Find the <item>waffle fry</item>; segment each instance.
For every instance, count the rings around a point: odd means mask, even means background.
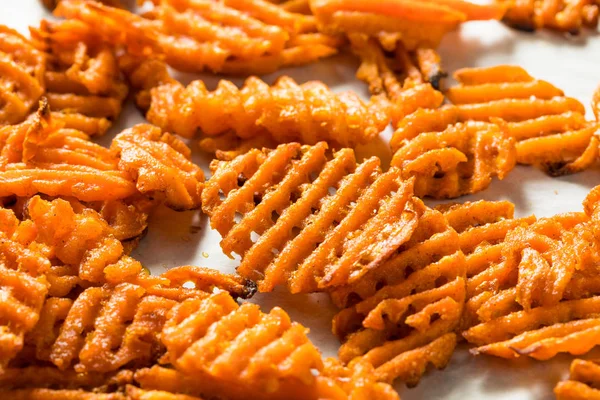
[[[470,342],[478,346],[489,345],[493,343],[509,340],[516,336],[526,332],[541,328],[564,323],[575,320],[594,318],[597,316],[600,302],[600,297],[597,296],[583,299],[563,301],[553,306],[541,307],[536,307],[529,310],[517,311],[504,316],[499,317],[475,326],[463,333],[463,336]]]
[[[494,175],[502,180],[513,168],[516,162],[514,139],[510,137],[505,125],[471,121],[460,123],[459,110],[451,106],[431,110],[420,109],[405,118],[399,125],[393,137],[391,144],[395,153],[391,164],[401,169],[404,179],[415,176],[415,194],[422,197],[427,196],[438,198],[452,198],[481,191],[488,187]]]
[[[25,120],[44,92],[44,85],[43,78],[45,67],[45,55],[36,49],[31,42],[16,31],[2,25],[0,29],[0,67],[1,75],[0,84],[3,89],[0,93],[0,126],[19,123]]]
[[[306,144],[314,144],[322,140],[344,147],[367,143],[383,130],[388,123],[387,102],[383,99],[374,98],[368,103],[363,102],[356,94],[349,92],[334,95],[322,82],[314,81],[299,85],[289,77],[281,77],[274,86],[269,86],[258,78],[253,77],[246,80],[244,87],[239,89],[229,81],[221,81],[215,91],[209,92],[202,81],[195,81],[186,87],[179,84],[162,85],[152,90],[152,101],[147,116],[148,120],[165,130],[186,137],[194,137],[198,131],[210,137],[232,131],[241,138],[246,139],[268,134],[276,143],[285,143],[296,140]],[[204,113],[195,113],[194,109],[203,109]]]
[[[111,47],[102,42],[94,29],[79,21],[70,21],[56,22],[42,21],[39,27],[30,29],[33,42],[38,49],[47,54],[46,71],[44,75],[45,94],[58,119],[62,121],[67,128],[79,129],[90,135],[102,135],[121,111],[123,101],[127,95],[128,90],[119,72],[116,58]]]
[[[576,359],[571,363],[570,370],[570,375],[569,380],[560,382],[556,386],[554,390],[557,400],[581,400],[588,399],[592,400],[600,398],[600,368],[596,361],[588,360]]]
[[[135,194],[136,190],[128,175],[117,170],[118,159],[111,154],[109,150],[89,141],[87,136],[81,132],[62,128],[52,117],[48,103],[42,100],[38,112],[21,124],[0,128],[0,197],[14,195],[22,197],[31,197],[39,192],[51,196],[63,196],[74,197],[83,201],[97,201],[123,199]]]
[[[378,268],[367,273],[360,281],[331,290],[331,297],[335,305],[343,309],[334,317],[333,331],[343,342],[339,352],[339,360],[352,366],[360,361],[373,365],[375,380],[387,382],[400,378],[410,385],[415,385],[425,370],[426,365],[430,363],[442,369],[449,360],[457,340],[452,332],[459,325],[465,299],[465,259],[458,246],[458,236],[440,212],[427,208],[420,200],[414,199],[419,222],[409,241],[403,244],[393,257]]]
[[[525,332],[509,340],[490,344],[472,350],[472,354],[485,354],[508,358],[515,358],[521,355],[525,355],[540,360],[546,360],[553,357],[560,352],[567,352],[573,355],[579,355],[584,354],[600,343],[600,319],[594,318],[590,319],[579,320],[558,324],[532,331]]]
[[[324,366],[323,375],[328,378],[334,380],[335,384],[343,389],[348,395],[348,400],[366,400],[371,399],[394,400],[400,400],[397,392],[390,386],[384,383],[378,382],[374,379],[373,368],[368,363],[362,362],[357,363],[351,368],[344,366],[336,359],[332,358],[324,359]],[[321,395],[322,398],[338,398],[335,396]],[[344,396],[339,396],[340,400],[347,398]]]
[[[308,340],[305,327],[291,322],[283,310],[275,308],[268,314],[262,313],[256,305],[246,303],[239,307],[227,293],[218,293],[207,298],[187,300],[172,309],[162,334],[162,341],[167,349],[167,358],[178,370],[194,378],[196,384],[179,389],[194,391],[196,387],[208,396],[217,394],[232,399],[243,398],[251,391],[265,392],[265,398],[309,398],[303,395],[314,389],[316,379],[310,369],[322,369],[322,360],[317,350]]]
[[[351,33],[358,32],[374,36],[382,32],[394,34],[411,50],[420,46],[436,48],[445,34],[467,20],[500,19],[503,13],[502,8],[496,5],[479,5],[462,1],[431,1],[415,2],[400,0],[389,0],[377,2],[358,1],[348,2],[337,0],[310,0],[310,6],[317,19],[320,29],[326,32],[332,32]]]
[[[123,54],[119,59],[119,67],[124,72],[128,79],[130,85],[135,91],[135,98],[137,106],[143,111],[147,111],[150,106],[151,100],[150,90],[155,87],[167,84],[175,84],[178,82],[170,75],[167,65],[165,61],[156,57],[152,57],[139,59],[140,58],[127,54]]]
[[[506,273],[503,256],[504,243],[507,233],[518,227],[527,227],[536,221],[534,216],[523,218],[513,219],[514,204],[504,201],[493,202],[487,201],[478,201],[461,204],[442,205],[435,208],[443,213],[451,227],[459,233],[461,251],[465,254],[467,265],[467,300],[462,318],[461,329],[467,329],[483,320],[489,319],[490,313],[502,312],[502,309],[498,310],[499,302],[506,299],[508,293],[512,293],[515,283],[513,275]],[[514,297],[510,298],[505,305],[510,310],[515,306]],[[495,298],[497,293],[502,293]]]
[[[575,35],[579,34],[582,28],[588,28],[595,29],[598,25],[598,19],[600,4],[595,0],[590,0],[579,2],[558,1],[551,4],[541,4],[533,2],[520,2],[512,0],[498,0],[498,3],[507,8],[503,20],[506,24],[516,29],[529,32],[545,28],[562,32],[566,32]]]
[[[38,321],[45,297],[48,291],[48,282],[44,275],[50,267],[50,262],[47,257],[30,248],[24,243],[34,232],[34,228],[27,224],[21,224],[11,210],[0,208],[0,293],[2,297],[2,311],[0,319],[0,369],[4,368],[8,363],[23,347],[24,335],[32,329]]]
[[[133,365],[146,366],[157,360],[161,353],[159,335],[166,319],[166,313],[177,302],[156,296],[144,296],[145,291],[142,287],[130,284],[120,284],[115,289],[94,287],[84,290],[74,301],[67,298],[49,298],[44,305],[44,316],[28,338],[35,351],[38,360],[51,362],[61,370],[73,368],[78,372],[114,372],[124,365]],[[58,323],[61,329],[55,329]]]
[[[211,218],[211,226],[223,235],[221,246],[226,254],[236,253],[243,257],[238,271],[242,276],[257,281],[260,291],[271,291],[276,285],[286,283],[292,292],[308,292],[357,280],[368,271],[378,267],[409,237],[416,224],[414,213],[409,202],[412,195],[412,181],[400,181],[398,170],[393,169],[386,173],[381,173],[378,159],[372,158],[358,166],[352,149],[339,150],[328,162],[326,144],[322,142],[314,146],[301,146],[296,143],[282,145],[271,151],[253,150],[228,162],[219,162],[213,165],[213,177],[207,182],[203,198],[203,209]],[[252,239],[252,232],[259,233],[258,239]]]
[[[449,100],[457,105],[459,120],[475,120],[496,122],[500,119],[506,120],[509,136],[516,138],[517,162],[524,164],[540,165],[551,177],[578,172],[591,166],[597,160],[599,140],[595,134],[598,129],[598,123],[586,121],[584,116],[585,112],[583,105],[575,99],[564,96],[562,91],[547,82],[536,80],[519,67],[509,66],[496,66],[498,67],[458,70],[454,77],[462,84],[448,90],[446,94]]]
[[[159,128],[146,124],[139,124],[120,133],[112,142],[111,150],[119,156],[119,169],[133,175],[139,192],[153,197],[160,193],[165,199],[165,203],[170,207],[177,210],[187,210],[201,207],[201,192],[204,185],[204,172],[190,160],[191,151],[182,141],[167,133],[162,134]]]

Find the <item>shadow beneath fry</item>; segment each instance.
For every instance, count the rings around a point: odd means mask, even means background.
[[[153,274],[159,274],[170,268],[182,265],[193,264],[200,250],[198,244],[202,239],[204,228],[198,211],[176,212],[164,206],[160,206],[151,214],[147,236],[142,240],[137,248],[132,252],[132,256],[142,262],[143,265],[150,269]]]

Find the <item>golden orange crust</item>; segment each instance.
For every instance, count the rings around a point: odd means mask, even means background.
[[[357,363],[365,362],[374,368],[374,376],[377,381],[391,382],[398,378],[410,385],[416,385],[429,362],[441,369],[447,364],[456,344],[456,338],[453,332],[459,325],[465,299],[465,259],[458,246],[458,237],[455,231],[449,226],[441,213],[430,209],[417,199],[413,199],[418,218],[418,224],[410,239],[397,250],[395,255],[378,268],[368,272],[362,279],[348,285],[333,289],[330,293],[334,304],[343,309],[334,317],[333,330],[343,343],[339,351],[339,359],[351,367]]]
[[[357,280],[366,272],[379,266],[410,236],[416,222],[410,201],[412,194],[412,181],[401,181],[398,170],[381,173],[378,159],[372,158],[358,166],[352,149],[344,149],[334,154],[332,159],[328,158],[326,144],[322,142],[314,146],[301,146],[296,143],[281,145],[277,149],[260,151],[255,149],[230,161],[214,162],[213,177],[207,182],[203,197],[203,209],[211,218],[211,226],[223,235],[221,246],[227,254],[236,253],[243,257],[238,272],[243,276],[258,281],[260,291],[271,291],[276,285],[287,283],[292,292],[308,292]],[[257,239],[252,237],[252,231],[260,235]]]
[[[46,89],[46,96],[53,110],[58,114],[63,114],[61,118],[67,128],[77,128],[91,135],[100,135],[104,133],[112,121],[119,115],[128,90],[121,76],[112,47],[102,42],[96,32],[82,22],[74,20],[59,22],[51,22],[43,20],[38,28],[30,28],[31,36],[36,47],[47,55],[46,71],[44,75],[44,82]]]
[[[571,362],[569,380],[558,382],[554,390],[557,400],[582,400],[587,399],[594,400],[600,398],[600,368],[595,360],[589,360],[576,359]]]
[[[500,120],[505,121],[509,136],[516,138],[517,163],[538,165],[552,176],[556,176],[578,172],[587,168],[595,163],[598,156],[599,139],[596,134],[598,127],[597,122],[586,121],[584,116],[585,112],[583,105],[573,98],[565,97],[562,91],[547,82],[534,79],[521,68],[513,66],[495,66],[497,67],[465,69],[457,71],[455,76],[461,85],[449,89],[446,93],[449,100],[457,106],[459,119],[463,121],[474,120],[503,124]]]
[[[414,2],[403,0],[388,0],[376,2],[360,1],[325,0],[311,0],[310,5],[321,30],[328,32],[356,33],[357,32],[375,36],[383,32],[387,34],[394,34],[411,50],[421,46],[437,48],[443,36],[467,20],[480,19],[499,19],[503,13],[503,8],[496,5],[479,5],[463,1],[450,0],[441,2],[437,1],[428,1]]]
[[[44,85],[43,78],[46,62],[44,54],[36,49],[30,41],[16,31],[4,26],[0,26],[0,83],[3,88],[0,94],[0,125],[14,124],[22,122],[36,105],[40,97],[44,92]]]
[[[579,34],[582,28],[588,28],[595,29],[598,24],[598,17],[600,9],[600,3],[596,0],[589,0],[577,2],[560,1],[556,1],[545,3],[539,3],[531,1],[497,0],[497,3],[506,8],[506,13],[504,16],[503,21],[510,26],[516,29],[527,31],[533,31],[545,28],[576,35]]]
[[[377,98],[365,103],[353,92],[334,94],[323,82],[313,81],[299,85],[290,77],[280,77],[272,87],[255,77],[248,78],[241,90],[229,81],[221,81],[215,91],[208,91],[203,81],[194,81],[185,88],[180,84],[166,84],[151,90],[152,101],[147,116],[148,120],[165,130],[186,137],[193,137],[200,132],[210,137],[232,131],[242,139],[253,138],[260,135],[268,135],[277,143],[296,141],[306,144],[314,144],[323,140],[335,145],[352,147],[369,142],[385,128],[389,120],[386,100]]]
[[[119,200],[136,194],[135,186],[128,175],[117,169],[118,159],[107,149],[90,141],[88,135],[75,130],[62,128],[59,122],[53,120],[48,103],[42,100],[38,112],[19,125],[0,127],[0,197],[14,195],[22,197],[30,197],[38,193],[43,193],[50,196],[63,196],[74,197],[83,201]]]
[[[190,160],[191,150],[181,141],[168,133],[162,133],[159,128],[146,124],[139,124],[118,134],[111,144],[111,149],[119,159],[118,169],[131,175],[135,181],[137,190],[141,193],[151,197],[162,196],[168,206],[177,210],[186,210],[201,207],[201,194],[204,184],[204,172]]]
[[[509,134],[504,124],[496,124],[472,121],[460,122],[459,110],[451,105],[436,109],[420,109],[409,115],[400,122],[391,142],[395,154],[391,164],[401,169],[404,178],[415,177],[415,195],[420,196],[430,196],[436,198],[452,198],[480,191],[488,187],[494,175],[502,180],[513,168],[516,162],[515,141]]]

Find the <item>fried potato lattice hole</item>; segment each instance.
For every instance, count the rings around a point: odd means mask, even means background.
[[[588,360],[576,359],[571,362],[569,379],[565,381],[561,381],[555,386],[554,391],[557,400],[592,400],[600,398],[600,367],[597,361],[593,360]]]
[[[118,134],[112,142],[111,149],[119,158],[118,168],[134,177],[137,190],[141,193],[154,197],[159,194],[164,197],[166,205],[177,210],[187,210],[201,207],[201,194],[204,184],[204,172],[190,160],[191,151],[185,143],[169,133],[162,133],[160,129],[148,124],[139,124]]]
[[[331,297],[335,305],[342,309],[333,319],[333,331],[343,342],[338,354],[341,361],[352,367],[357,363],[364,362],[372,366],[377,381],[390,382],[398,378],[410,386],[416,385],[429,364],[442,369],[449,361],[457,340],[454,331],[459,325],[465,299],[465,259],[459,248],[457,235],[440,212],[428,208],[416,197],[413,202],[418,219],[418,224],[409,240],[396,250],[393,256],[379,267],[368,272],[359,280],[331,291]]]
[[[505,125],[476,121],[461,122],[460,110],[452,105],[436,109],[420,109],[405,117],[399,124],[392,138],[391,144],[394,154],[392,165],[401,169],[404,179],[415,176],[415,194],[420,197],[427,196],[438,198],[452,198],[480,191],[488,187],[494,175],[502,180],[514,167],[516,162],[515,141],[510,135]]]
[[[211,137],[232,131],[243,140],[261,135],[269,135],[276,143],[300,142],[304,144],[315,144],[322,140],[344,147],[351,147],[368,142],[385,129],[388,123],[387,101],[375,97],[367,104],[352,92],[334,94],[323,82],[313,81],[299,85],[290,77],[280,77],[272,87],[256,77],[248,78],[241,90],[231,82],[222,80],[215,91],[209,91],[201,80],[192,82],[186,87],[180,84],[163,85],[153,89],[151,105],[147,115],[149,121],[167,131],[186,137],[193,137],[199,132]]]
[[[597,28],[600,4],[597,0],[589,0],[574,2],[562,0],[549,3],[530,1],[502,0],[495,0],[501,5],[506,7],[506,12],[503,18],[504,22],[513,28],[529,32],[544,28],[565,32],[576,35],[579,34],[582,28],[589,28],[593,29]]]
[[[458,118],[463,121],[505,121],[509,136],[516,139],[517,163],[537,165],[544,169],[550,176],[557,176],[578,172],[591,166],[597,160],[599,140],[596,134],[599,128],[598,123],[584,120],[585,110],[582,104],[575,99],[564,96],[563,92],[546,81],[536,80],[520,67],[502,65],[494,67],[457,70],[455,77],[461,84],[446,91],[447,98],[458,107]]]
[[[46,54],[47,61],[44,76],[45,94],[54,113],[54,118],[63,122],[66,128],[76,129],[90,135],[102,135],[109,128],[110,124],[120,113],[128,90],[119,70],[113,47],[101,40],[94,28],[76,20],[53,22],[43,20],[38,28],[30,28],[31,36],[36,47]]]
[[[44,83],[43,79],[46,61],[43,53],[37,50],[29,40],[14,30],[0,24],[0,126],[19,123],[26,119],[44,92]]]
[[[360,33],[376,36],[382,33],[388,35],[393,34],[396,42],[401,41],[411,50],[417,47],[437,47],[445,34],[467,20],[499,19],[503,12],[502,8],[496,5],[479,5],[463,1],[436,1],[432,0],[415,2],[411,1],[385,0],[374,2],[365,1],[321,0],[310,0],[311,9],[315,15],[320,29],[325,32]]]
[[[47,102],[43,99],[40,103],[40,109],[26,121],[18,125],[0,127],[0,197],[11,196],[30,197],[38,193],[54,196],[74,197],[82,201],[98,201],[124,199],[136,194],[136,188],[129,175],[117,169],[118,159],[107,149],[90,141],[88,135],[76,130],[62,128],[62,124],[54,120]]]
[[[297,143],[281,145],[274,150],[253,150],[228,162],[216,161],[212,164],[213,175],[207,182],[203,195],[203,210],[210,216],[211,226],[224,236],[220,246],[227,255],[235,253],[243,257],[237,271],[243,276],[258,282],[259,291],[270,291],[277,285],[285,283],[292,292],[308,292],[340,285],[357,280],[371,269],[375,269],[394,253],[399,246],[408,240],[417,223],[415,206],[412,202],[412,181],[403,181],[397,168],[382,174],[379,158],[373,157],[358,165],[352,149],[342,149],[329,158],[326,144],[322,142],[314,146],[302,146]]]

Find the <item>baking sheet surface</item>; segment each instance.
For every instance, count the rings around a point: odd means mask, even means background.
[[[600,39],[594,34],[571,38],[548,32],[532,34],[516,32],[496,22],[472,22],[445,38],[440,49],[445,69],[451,73],[460,67],[488,66],[500,64],[516,64],[525,68],[532,76],[549,81],[586,105],[588,117],[592,118],[589,104],[594,90],[600,82]],[[468,353],[467,346],[461,345],[444,371],[430,371],[415,389],[407,389],[398,384],[402,400],[435,399],[455,400],[474,399],[490,400],[499,399],[524,400],[553,398],[552,387],[568,374],[568,366],[572,357],[563,355],[547,362],[524,359],[509,361],[484,356],[474,357]],[[207,218],[199,212],[175,212],[162,207],[152,216],[148,234],[133,255],[156,274],[175,266],[191,264],[211,267],[232,273],[238,261],[227,258],[220,252],[218,232],[210,230]],[[517,216],[533,214],[542,217],[564,212],[581,210],[581,202],[590,189],[600,182],[600,170],[596,169],[568,177],[552,178],[533,168],[519,166],[503,181],[495,180],[486,191],[459,199],[460,201],[484,199],[491,200],[507,199],[515,203]],[[330,331],[330,323],[335,311],[325,295],[288,295],[281,289],[273,293],[257,295],[253,300],[267,310],[275,306],[283,307],[294,319],[311,328],[310,337],[327,357],[335,355],[339,344]],[[301,82],[314,79],[322,80],[336,91],[351,89],[367,98],[367,87],[353,77],[359,63],[350,56],[341,55],[307,67],[279,71],[263,78],[271,84],[278,76],[286,74]],[[40,19],[49,16],[36,0],[0,0],[0,22],[26,34],[28,26],[38,24]],[[123,114],[107,136],[99,140],[106,146],[117,131],[145,120],[130,101]],[[386,144],[390,134],[389,129],[376,142],[358,150],[360,156],[379,155],[386,164],[392,156]],[[209,88],[214,88],[219,78],[209,75],[185,75],[176,75],[184,82],[200,78],[205,79]],[[208,172],[209,159],[195,151],[195,160]],[[585,357],[599,356],[600,352],[594,352]],[[233,80],[238,86],[243,80]]]

